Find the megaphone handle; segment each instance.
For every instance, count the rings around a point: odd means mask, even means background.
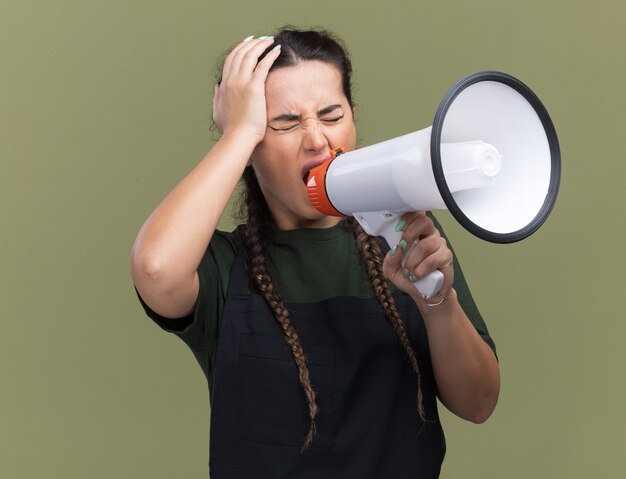
[[[368,212],[355,214],[355,218],[363,228],[367,234],[374,236],[382,236],[387,242],[390,247],[399,244],[402,236],[402,231],[396,231],[396,226],[400,217],[399,213],[386,212]],[[444,276],[441,271],[435,270],[423,278],[419,279],[413,283],[416,288],[424,298],[428,298],[439,292],[443,286]],[[400,265],[404,266],[411,251],[416,245],[414,242],[410,247],[405,250]]]

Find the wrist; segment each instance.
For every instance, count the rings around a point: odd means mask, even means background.
[[[451,288],[446,294],[437,293],[427,298],[420,296],[413,298],[421,312],[430,315],[443,313],[458,302],[457,294],[454,288]]]
[[[263,140],[263,136],[253,130],[242,127],[236,127],[232,128],[229,128],[224,131],[221,139],[234,143],[242,147],[248,147],[251,151]]]

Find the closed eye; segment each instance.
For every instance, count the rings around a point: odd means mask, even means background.
[[[342,115],[337,117],[331,118],[322,119],[323,122],[326,123],[336,123],[341,120],[344,116],[343,113]]]
[[[301,124],[297,123],[293,124],[280,128],[269,125],[267,126],[274,131],[281,132],[285,132],[293,130]],[[326,118],[322,118],[320,121],[326,124],[331,124],[339,122],[344,116],[344,114],[336,117]]]
[[[279,128],[273,127],[269,125],[267,126],[271,129],[275,131],[282,132],[289,131],[295,129],[298,125],[299,124],[295,124],[287,127]]]

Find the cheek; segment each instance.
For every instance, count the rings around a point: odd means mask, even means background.
[[[352,126],[348,126],[342,134],[340,139],[341,145],[337,145],[348,149],[346,150],[351,150],[355,149],[356,145],[356,129]]]
[[[294,134],[274,136],[268,138],[266,137],[257,147],[255,150],[256,156],[265,158],[271,161],[275,161],[278,159],[283,158],[287,155],[292,154],[295,148],[297,151],[298,143],[298,136]]]
[[[271,142],[263,142],[257,146],[251,158],[251,163],[253,167],[260,184],[264,186],[269,184],[278,182],[284,175],[288,163],[284,160],[293,156],[292,151],[284,141],[278,142],[273,141]]]

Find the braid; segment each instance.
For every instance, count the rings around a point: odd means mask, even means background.
[[[417,359],[413,348],[408,337],[404,324],[397,310],[394,299],[382,271],[383,256],[377,241],[374,237],[369,236],[352,217],[346,221],[347,225],[352,227],[357,247],[365,266],[376,297],[392,327],[406,355],[417,378],[417,407],[419,415],[422,421],[426,422],[421,384],[421,376]]]
[[[268,268],[268,254],[266,246],[266,240],[274,225],[272,218],[253,171],[249,166],[244,173],[244,179],[247,184],[247,192],[245,196],[245,204],[248,218],[245,231],[245,238],[247,249],[247,261],[248,271],[252,281],[272,311],[281,329],[285,339],[291,351],[298,373],[299,381],[305,394],[309,409],[310,425],[304,444],[303,449],[309,447],[316,433],[315,418],[318,413],[318,407],[316,401],[316,394],[312,387],[306,356],[298,334],[290,318],[289,313],[280,295],[275,287]]]

